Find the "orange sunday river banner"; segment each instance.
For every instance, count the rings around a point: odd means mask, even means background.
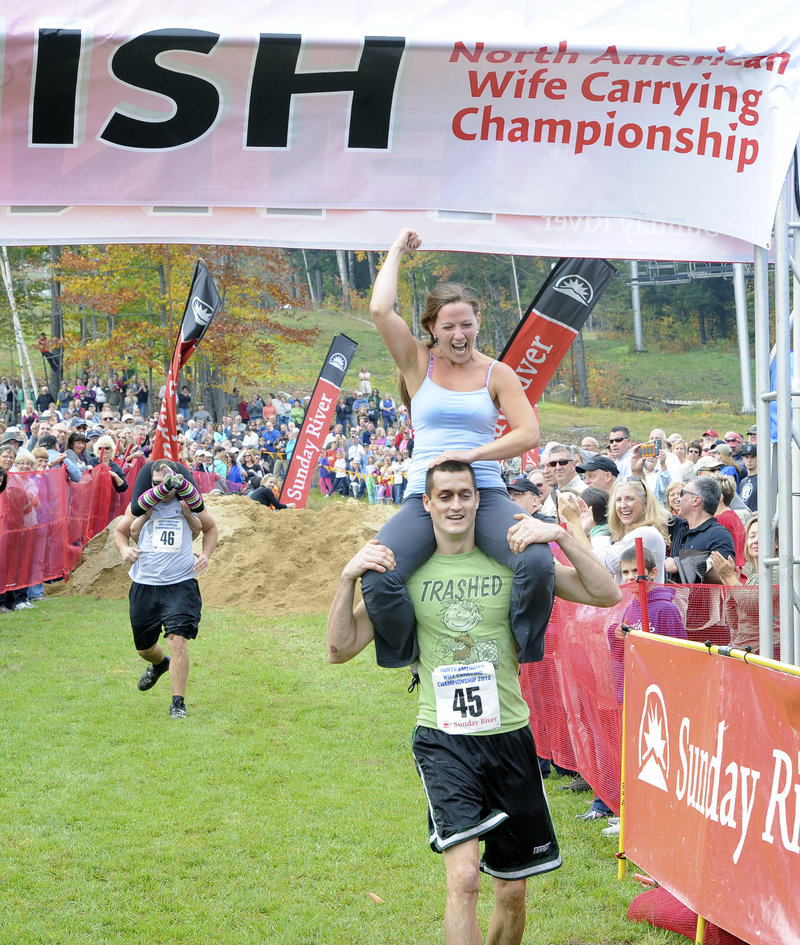
[[[679,645],[663,637],[630,633],[625,646],[625,844],[627,856],[695,912],[748,942],[760,945],[795,945],[800,942],[800,902],[796,889],[800,868],[800,678],[722,655],[710,655],[701,644]]]

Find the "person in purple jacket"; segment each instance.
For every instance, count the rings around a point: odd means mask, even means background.
[[[680,611],[674,603],[675,587],[653,583],[659,574],[653,553],[643,548],[647,587],[648,627],[642,627],[642,614],[638,596],[634,596],[624,613],[621,624],[612,624],[607,631],[611,649],[612,673],[617,701],[623,703],[624,651],[624,628],[641,630],[681,639],[687,639],[687,633]],[[624,550],[620,560],[623,584],[637,581],[636,548]]]
[[[612,624],[607,631],[611,653],[611,671],[617,703],[623,703],[624,675],[624,635],[630,629],[644,630],[666,636],[687,639],[687,633],[680,612],[673,601],[677,588],[653,583],[658,579],[659,571],[655,556],[649,549],[643,548],[647,588],[648,627],[642,627],[642,617],[639,596],[633,596],[624,613],[621,623]],[[633,546],[623,550],[619,561],[623,586],[637,581],[638,569],[636,558],[636,550]],[[576,819],[588,821],[609,817],[613,812],[598,795],[586,813],[577,815]],[[603,833],[609,836],[617,835],[620,821],[616,820]]]

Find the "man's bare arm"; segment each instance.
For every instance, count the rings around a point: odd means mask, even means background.
[[[193,540],[197,538],[202,533],[202,527],[199,519],[185,501],[181,501],[181,506],[184,517],[189,525],[192,535]]]
[[[138,559],[139,555],[138,549],[131,547],[129,543],[131,536],[131,527],[135,520],[129,504],[124,514],[116,526],[114,534],[114,542],[126,564],[132,564]]]
[[[374,639],[374,632],[363,602],[354,609],[355,590],[358,579],[368,570],[383,572],[395,569],[394,555],[390,549],[373,540],[366,545],[348,562],[343,571],[328,614],[326,643],[328,661],[332,663],[344,663],[356,656]]]
[[[613,577],[588,546],[579,541],[567,531],[554,523],[549,523],[521,514],[517,514],[518,524],[509,528],[509,545],[516,554],[532,543],[545,543],[556,542],[572,564],[571,568],[556,563],[556,595],[565,600],[601,607],[611,607],[622,599],[621,593]]]
[[[218,528],[214,519],[206,509],[194,513],[199,520],[203,535],[201,552],[196,557],[194,569],[196,575],[199,576],[207,569],[210,558],[214,551],[218,540]]]

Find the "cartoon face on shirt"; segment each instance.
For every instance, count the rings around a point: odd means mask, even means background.
[[[449,631],[463,634],[467,633],[476,627],[483,619],[483,615],[475,602],[467,600],[456,600],[446,605],[440,614],[442,622]]]

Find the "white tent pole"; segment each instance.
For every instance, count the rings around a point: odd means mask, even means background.
[[[749,340],[744,265],[740,263],[734,263],[734,288],[740,368],[742,399],[742,413],[755,413],[753,396],[750,361]]]
[[[758,395],[756,410],[758,437],[758,467],[757,490],[759,515],[758,526],[760,552],[758,562],[759,586],[759,651],[762,656],[773,657],[773,598],[774,568],[766,559],[772,557],[767,548],[771,551],[773,540],[772,522],[775,506],[774,494],[772,484],[772,451],[770,439],[770,326],[768,253],[766,249],[756,246],[754,250],[754,301],[756,384]]]
[[[775,380],[777,411],[777,449],[776,458],[778,486],[778,507],[780,515],[780,532],[778,573],[779,581],[781,660],[794,663],[794,647],[793,538],[794,498],[792,494],[792,455],[790,351],[791,347],[789,289],[788,220],[787,212],[788,188],[784,182],[776,213],[774,230],[775,260],[774,272],[776,357],[775,362]]]
[[[789,262],[794,264],[792,270],[794,275],[791,281],[791,298],[792,312],[790,320],[792,335],[792,369],[791,388],[792,392],[800,391],[800,319],[798,315],[798,304],[800,304],[800,280],[797,273],[797,265],[800,260],[800,242],[796,238],[798,225],[797,218],[798,209],[794,193],[790,190],[788,205],[792,210],[787,227]],[[797,419],[800,413],[795,413],[793,409],[790,414],[791,418],[792,437],[790,441],[791,483],[793,502],[793,579],[792,584],[793,588],[800,588],[800,442],[798,438],[798,424]],[[795,603],[794,611],[793,644],[794,664],[800,663],[800,611]],[[797,163],[793,162],[790,177],[791,184],[796,185]],[[795,395],[791,402],[793,408],[797,407],[798,401]]]

